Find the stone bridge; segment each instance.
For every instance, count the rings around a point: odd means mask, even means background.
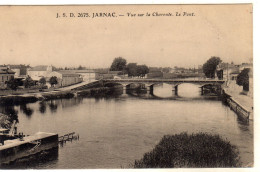
[[[102,81],[104,86],[111,83],[116,84],[114,83],[123,85],[124,89],[125,89],[131,84],[143,84],[149,91],[150,89],[150,93],[153,94],[153,86],[157,84],[160,84],[165,83],[171,85],[173,85],[176,96],[178,93],[178,85],[185,83],[188,83],[200,85],[201,87],[202,94],[203,94],[203,90],[205,86],[209,86],[216,87],[216,89],[221,89],[221,85],[225,83],[225,80],[214,80],[198,79],[194,80],[196,79],[104,79],[100,81]]]

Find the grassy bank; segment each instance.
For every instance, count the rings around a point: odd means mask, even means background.
[[[240,167],[239,154],[237,148],[229,143],[229,142],[224,140],[218,135],[212,135],[204,133],[193,134],[189,135],[186,133],[180,133],[182,134],[171,135],[167,135],[163,137],[159,143],[151,152],[145,153],[141,160],[136,160],[132,167],[137,168],[178,168],[182,167],[184,168],[209,167]]]

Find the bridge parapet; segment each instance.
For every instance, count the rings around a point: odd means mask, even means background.
[[[106,83],[118,83],[124,85],[135,83],[140,83],[148,85],[152,85],[160,83],[164,83],[174,85],[178,85],[182,83],[190,83],[202,85],[208,84],[212,84],[217,85],[215,84],[221,85],[225,83],[225,80],[196,80],[178,79],[103,79],[102,81]]]

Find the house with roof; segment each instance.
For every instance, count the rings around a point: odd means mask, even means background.
[[[231,64],[222,62],[223,63],[220,63],[217,67],[216,71],[218,71],[222,70],[223,74],[223,79],[226,80],[236,80],[237,75],[240,73],[239,69],[239,65],[236,65],[232,63]]]
[[[83,70],[61,70],[64,71],[69,71],[76,74],[80,74],[84,82],[85,81],[91,82],[96,80],[97,78],[97,72],[93,71],[95,70],[90,69],[87,69]]]
[[[30,76],[33,80],[38,81],[43,77],[45,78],[53,71],[53,67],[51,66],[44,65],[41,65],[33,67],[29,69],[28,68],[27,75]]]
[[[22,65],[8,65],[8,68],[15,72],[14,78],[15,76],[15,78],[22,77],[26,77],[27,73],[27,70],[29,67],[25,65],[20,64]]]
[[[0,66],[0,88],[6,88],[6,83],[10,80],[14,78],[14,74],[16,73],[7,67],[5,66]]]
[[[56,84],[56,87],[63,87],[79,83],[83,81],[83,79],[80,74],[75,73],[74,71],[67,70],[64,70],[60,71],[53,71],[47,74],[46,79],[47,83],[50,79],[50,78],[54,76],[57,77],[58,84]],[[50,87],[50,84],[46,84],[49,85]]]

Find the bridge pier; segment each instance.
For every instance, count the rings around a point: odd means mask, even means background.
[[[204,95],[204,90],[202,85],[201,88],[201,95]]]
[[[153,85],[149,86],[150,90],[149,88],[149,94],[153,95],[153,91],[154,89]]]
[[[126,94],[126,88],[127,90],[126,86],[123,86],[123,93],[121,94]]]
[[[122,95],[127,94],[127,85],[123,84],[122,87],[123,85],[123,90]]]
[[[147,94],[149,94],[153,95],[153,89],[154,91],[153,85],[144,84],[145,88],[146,88]]]
[[[176,85],[175,84],[174,88],[173,92],[174,90],[174,95],[178,96],[178,85]]]

